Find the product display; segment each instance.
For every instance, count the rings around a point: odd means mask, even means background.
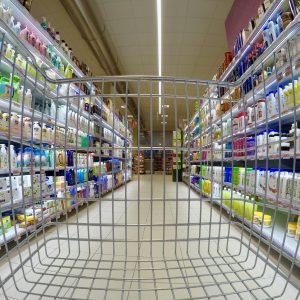
[[[44,17],[40,29],[31,26],[26,13],[15,12],[16,6],[6,1],[0,4],[0,14],[8,27],[6,36],[1,37],[0,90],[0,185],[0,199],[2,211],[2,220],[5,225],[1,229],[1,234],[6,233],[10,240],[15,240],[14,228],[17,228],[18,235],[25,234],[24,228],[32,230],[41,226],[47,221],[62,215],[83,204],[89,198],[97,198],[131,179],[131,152],[122,150],[125,145],[129,146],[131,142],[131,133],[99,96],[100,92],[97,87],[74,83],[58,85],[45,81],[43,75],[36,67],[31,58],[26,56],[26,52],[18,52],[15,39],[10,30],[25,43],[34,57],[39,68],[47,69],[46,74],[53,79],[81,77],[85,74],[91,74],[87,66],[74,57],[72,51],[61,38],[59,32],[55,32]],[[16,226],[12,225],[12,210],[16,219]],[[48,33],[54,39],[49,43]],[[40,201],[33,203],[37,197],[41,197]],[[0,246],[6,241],[0,238]],[[74,96],[81,92],[79,99]],[[57,48],[57,44],[61,47],[62,51]],[[11,106],[7,105],[11,99]],[[104,150],[106,145],[109,150]]]
[[[300,0],[216,1],[34,1],[0,0],[0,284],[0,299],[258,299],[298,299],[300,294],[299,268],[300,262]],[[96,74],[81,60],[80,56],[88,63]],[[22,5],[32,6],[29,13]]]
[[[225,210],[233,217],[238,219],[256,232],[261,232],[267,240],[270,236],[269,227],[274,228],[274,238],[273,243],[281,249],[292,259],[297,244],[282,245],[284,237],[281,233],[286,230],[288,236],[298,239],[296,218],[299,214],[298,166],[292,163],[300,156],[300,139],[298,113],[300,103],[299,82],[299,58],[300,40],[298,32],[288,40],[283,37],[297,22],[299,5],[297,1],[289,1],[285,3],[277,1],[266,1],[258,8],[258,15],[249,21],[249,28],[245,28],[238,36],[232,53],[225,53],[225,59],[214,78],[224,81],[233,82],[242,79],[239,87],[234,86],[230,88],[210,86],[204,94],[204,99],[195,101],[195,114],[185,126],[183,145],[193,149],[184,153],[184,181],[197,191]],[[279,222],[276,209],[283,213]],[[276,48],[275,52],[271,52],[272,47]],[[280,38],[285,41],[279,43]]]

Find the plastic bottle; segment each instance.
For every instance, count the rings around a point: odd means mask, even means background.
[[[12,30],[14,27],[14,16],[11,16],[11,17],[9,21],[9,26]]]
[[[21,148],[18,149],[17,160],[17,166],[19,169],[22,165],[22,155]]]
[[[31,165],[32,161],[32,152],[31,148],[26,147],[24,150],[23,159],[23,166],[25,167],[29,167]]]
[[[295,93],[296,101],[296,105],[300,104],[300,77],[298,77],[297,84],[297,86],[295,86]]]
[[[23,28],[20,32],[20,37],[26,40],[28,40],[29,32],[28,28],[27,27],[26,25],[25,28]]]
[[[42,126],[42,141],[43,143],[47,143],[49,142],[47,134],[47,125],[44,123]]]
[[[0,155],[0,165],[1,169],[5,169],[8,168],[8,157],[6,147],[4,144],[1,144]]]
[[[17,102],[21,104],[23,103],[24,90],[24,86],[21,85],[19,89],[18,96],[19,94],[18,101]]]
[[[291,83],[289,83],[288,88],[288,95],[289,107],[293,107],[294,105],[294,99],[293,88],[293,84]]]
[[[42,17],[41,25],[44,30],[47,30],[47,22],[45,17]]]
[[[1,131],[6,132],[8,132],[9,122],[9,115],[8,113],[4,113],[2,114],[1,127]]]
[[[13,30],[16,34],[16,35],[20,35],[21,29],[21,24],[22,23],[18,22],[14,25]]]
[[[35,167],[39,167],[41,165],[40,162],[40,150],[38,149],[34,149],[34,157]]]
[[[24,106],[31,108],[32,104],[32,97],[31,90],[29,89],[27,89],[24,99]]]
[[[294,142],[295,134],[296,132],[296,152],[300,152],[300,128],[299,130],[297,122],[292,124],[291,129],[289,132],[289,135],[292,140],[290,142],[290,153],[293,154],[294,152],[295,145]],[[296,131],[295,129],[296,127]]]
[[[51,126],[47,127],[47,140],[51,145],[53,142],[53,131],[51,127],[49,127]]]
[[[39,141],[41,138],[41,128],[38,122],[34,122],[33,127],[33,139],[37,141]]]
[[[56,31],[55,34],[55,40],[58,45],[60,45],[61,41],[60,39],[60,35],[58,31]]]
[[[16,151],[15,153],[14,145],[10,145],[10,165],[11,163],[10,167],[12,168],[16,168],[17,166],[17,160]]]
[[[12,113],[11,116],[11,121],[10,126],[11,130],[11,134],[16,134],[16,135],[20,133],[20,120],[19,116],[15,113]]]
[[[257,105],[257,118],[256,116],[257,121],[261,121],[265,120],[266,116],[266,104],[264,99],[260,99],[262,100],[258,100]]]
[[[23,119],[23,137],[26,139],[31,139],[32,129],[32,123],[31,118],[27,117]]]
[[[3,5],[2,18],[3,16],[3,21],[8,25],[9,25],[11,17],[11,10],[9,6],[6,10],[4,6]]]

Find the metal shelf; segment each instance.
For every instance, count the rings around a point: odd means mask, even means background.
[[[27,233],[29,235],[34,231],[36,227],[40,227],[41,225],[49,222],[53,219],[55,218],[59,218],[63,215],[64,215],[68,212],[70,212],[75,209],[79,206],[81,206],[86,202],[85,198],[78,198],[78,203],[71,206],[63,210],[59,211],[55,214],[49,215],[48,213],[43,215],[44,219],[38,222],[34,225],[29,226],[26,228],[19,228],[18,224],[15,225],[10,228],[9,229],[7,233],[5,233],[5,240],[4,238],[4,234],[0,235],[0,247],[11,241],[16,241],[21,238],[21,237]],[[117,185],[112,188],[108,190],[103,192],[101,195],[105,195],[113,190],[117,189],[125,184],[125,181],[121,184]],[[58,198],[50,198],[52,199],[60,201],[60,199]],[[131,179],[127,179],[127,183]],[[66,200],[70,200],[72,199],[68,199]]]
[[[278,252],[282,251],[284,256],[288,259],[294,261],[295,252],[297,249],[298,242],[297,242],[292,238],[287,237],[283,244],[284,237],[286,233],[286,228],[274,220],[272,221],[275,222],[273,236],[271,242],[271,247]],[[251,230],[256,234],[256,237],[263,237],[262,241],[269,244],[272,232],[272,228],[267,228],[263,226],[255,224],[248,220],[238,215],[234,214],[233,216],[241,222],[245,224]],[[184,182],[197,192],[201,194],[205,197],[210,198],[208,200],[217,205],[222,207],[227,213],[232,215],[234,213],[230,209],[219,201],[212,199],[211,200],[211,196],[205,193],[200,189],[196,186],[185,181]],[[300,249],[298,249],[296,256],[296,260],[295,262],[297,266],[300,266]]]

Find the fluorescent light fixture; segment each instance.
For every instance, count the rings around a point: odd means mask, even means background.
[[[161,122],[161,124],[167,124],[167,122]]]
[[[126,117],[130,118],[133,118],[133,115],[129,115]]]
[[[167,119],[168,115],[167,114],[163,115],[162,113],[161,117],[166,117]]]
[[[156,0],[157,12],[157,28],[158,48],[158,76],[161,77],[162,75],[162,9],[161,0]],[[158,96],[159,104],[159,114],[161,114],[162,105],[161,100],[162,85],[161,81],[158,82],[159,86],[159,98]]]
[[[169,108],[171,106],[166,104],[162,106],[165,108]]]
[[[126,106],[125,105],[121,105],[121,108],[124,109],[125,109]]]

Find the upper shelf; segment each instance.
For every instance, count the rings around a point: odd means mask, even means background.
[[[237,65],[245,56],[248,52],[249,48],[257,41],[258,37],[262,34],[262,30],[266,25],[270,19],[271,19],[279,12],[282,7],[282,5],[288,0],[275,0],[264,14],[259,23],[255,28],[250,34],[244,44],[225,71],[221,76],[219,80],[221,81],[225,81]]]
[[[85,76],[82,72],[74,63],[53,40],[49,35],[40,25],[37,21],[33,19],[31,15],[15,0],[5,0],[4,3],[6,6],[11,8],[12,14],[16,19],[27,26],[29,30],[33,30],[45,44],[53,44],[57,55],[61,56],[62,60],[66,59],[65,60],[74,70],[78,77],[83,77]],[[33,47],[28,43],[24,46],[34,57],[39,59],[55,74],[55,78],[61,79],[66,77],[56,69],[47,58],[42,55]],[[129,130],[127,131],[127,135],[119,132],[114,129],[113,126],[102,120],[102,125],[108,129],[114,131],[116,135],[127,140],[131,140],[131,134]],[[88,96],[84,94],[80,90],[80,97],[82,98],[86,97],[95,99],[97,104],[103,109],[107,112],[111,112],[107,106],[99,96]],[[13,41],[20,39],[10,29],[7,25],[0,21],[0,25],[5,32],[8,37]],[[126,132],[126,127],[121,121],[114,119],[117,124],[125,130],[122,131]],[[5,61],[3,63],[9,64],[13,65],[13,61],[3,57]],[[48,91],[52,96],[57,98],[57,93],[50,89]],[[44,88],[43,84],[38,81],[36,82],[42,89]],[[74,91],[76,91],[77,86],[72,85]],[[26,76],[31,80],[29,72]],[[35,78],[32,78],[33,82],[35,82]],[[65,96],[62,100],[66,101]],[[114,113],[115,119],[116,117]]]

